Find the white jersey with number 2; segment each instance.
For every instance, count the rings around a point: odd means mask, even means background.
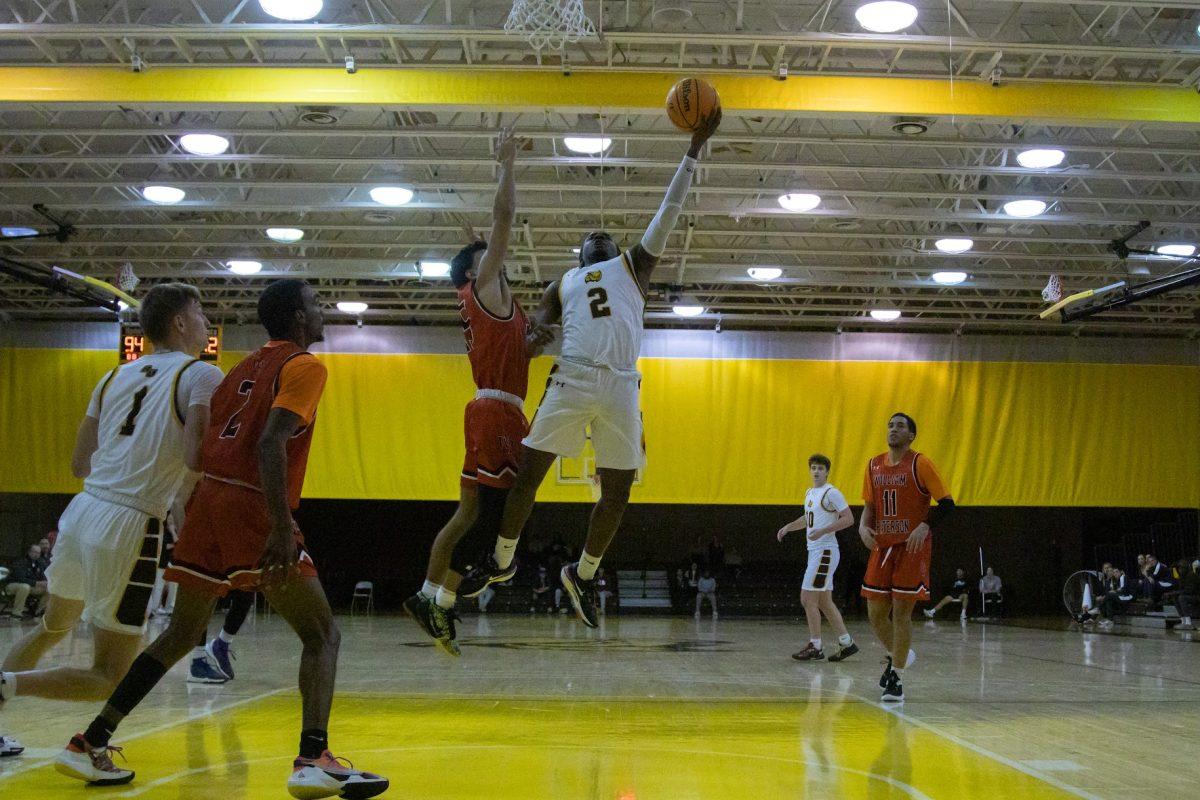
[[[603,367],[619,372],[636,372],[642,339],[645,300],[627,252],[614,259],[572,269],[565,274],[559,283],[559,297],[562,309],[562,345],[561,356],[563,360],[594,367]]]

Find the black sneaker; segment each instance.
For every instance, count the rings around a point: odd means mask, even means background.
[[[430,614],[433,620],[435,628],[441,631],[442,635],[435,638],[436,645],[449,655],[456,657],[461,656],[461,651],[456,641],[456,632],[455,621],[460,619],[453,609],[445,609],[435,603],[430,603]]]
[[[457,592],[458,597],[474,598],[481,594],[491,584],[508,582],[516,575],[518,567],[518,561],[515,557],[508,567],[502,568],[497,564],[493,555],[489,554],[482,564],[471,567],[463,577]]]
[[[445,635],[445,631],[439,626],[435,620],[432,609],[436,605],[433,601],[418,593],[406,599],[403,603],[403,607],[406,613],[420,625],[427,635],[436,640]]]
[[[893,664],[891,656],[886,656],[885,667],[883,672],[879,680],[878,684],[881,689],[886,689],[888,684],[889,678],[893,672]]]
[[[851,644],[840,648],[838,652],[833,654],[828,657],[828,661],[837,663],[844,660],[858,653],[859,649],[855,643],[851,641]]]
[[[799,661],[824,660],[825,656],[822,649],[817,648],[810,640],[802,650],[792,654],[793,659]]]
[[[579,578],[577,571],[577,564],[572,563],[563,567],[560,574],[560,580],[570,599],[580,620],[587,626],[591,628],[598,628],[598,623],[596,583],[594,579],[586,581]]]
[[[882,702],[902,702],[904,698],[903,688],[898,674],[893,670],[888,673],[888,680],[881,697]]]

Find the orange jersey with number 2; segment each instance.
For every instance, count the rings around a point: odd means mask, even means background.
[[[914,529],[927,519],[932,499],[939,501],[951,495],[936,467],[927,456],[911,450],[896,465],[889,464],[889,453],[880,454],[869,461],[865,476],[862,499],[873,506],[877,546],[884,548],[905,541]]]

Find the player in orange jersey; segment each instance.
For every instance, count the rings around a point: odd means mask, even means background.
[[[452,261],[451,278],[457,290],[467,352],[477,390],[464,415],[466,454],[460,481],[460,503],[433,543],[423,588],[404,602],[404,609],[447,654],[459,656],[453,609],[458,595],[475,598],[492,583],[507,581],[516,574],[515,560],[502,570],[495,563],[494,554],[483,550],[495,541],[506,497],[515,480],[519,444],[529,431],[523,408],[530,360],[553,339],[553,329],[544,325],[532,330],[526,315],[509,287],[504,265],[515,214],[515,182],[513,168],[516,152],[524,141],[503,130],[498,143],[499,181],[494,201],[492,227],[487,242],[477,241],[464,248]]]
[[[866,470],[863,491],[864,508],[859,530],[863,542],[871,551],[861,593],[867,600],[871,625],[889,655],[879,685],[883,689],[882,700],[894,702],[904,700],[902,682],[903,672],[916,656],[911,650],[911,616],[916,601],[929,599],[930,560],[932,547],[931,526],[937,527],[954,507],[954,501],[935,465],[928,457],[910,448],[918,430],[915,421],[905,413],[896,413],[889,420],[887,430],[888,451],[871,459]],[[938,503],[931,513],[931,500]]]
[[[316,570],[291,513],[299,504],[318,403],[326,382],[326,368],[306,349],[323,338],[323,314],[313,289],[300,280],[278,280],[262,291],[257,313],[271,340],[232,369],[213,394],[211,420],[202,448],[203,475],[187,505],[185,521],[165,578],[180,584],[175,610],[167,629],[137,657],[99,715],[84,732],[75,736],[56,761],[59,772],[93,784],[108,785],[131,781],[134,772],[113,767],[108,742],[119,723],[142,701],[172,666],[203,641],[216,600],[231,589],[262,590],[271,605],[297,633],[303,645],[299,684],[304,716],[299,748],[287,789],[296,798],[373,797],[387,790],[388,779],[356,769],[329,753],[327,730],[333,695],[340,636]]]

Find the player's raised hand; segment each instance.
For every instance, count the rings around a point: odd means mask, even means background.
[[[512,128],[503,128],[499,134],[497,144],[497,160],[501,162],[510,164],[514,161],[517,150],[524,147],[527,141],[523,138],[514,136]]]
[[[695,158],[703,146],[717,130],[720,124],[722,117],[722,111],[719,106],[703,120],[701,124],[693,133],[689,155]]]

